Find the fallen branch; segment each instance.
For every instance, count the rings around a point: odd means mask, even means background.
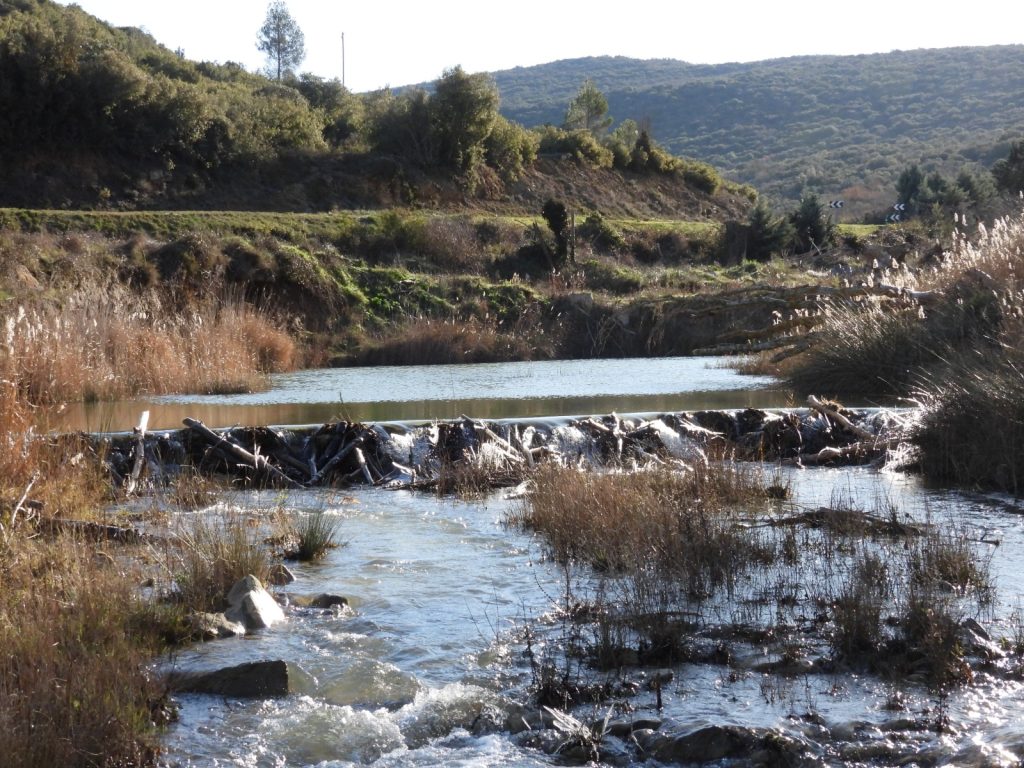
[[[187,417],[182,421],[186,426],[195,431],[216,447],[223,449],[255,470],[264,472],[271,478],[291,488],[302,488],[303,486],[270,463],[265,456],[253,454],[230,440],[225,436],[219,435],[204,425],[201,421]]]
[[[876,440],[876,435],[854,424],[834,407],[824,403],[811,394],[807,399],[808,405],[813,409],[827,418],[835,420],[837,422],[847,430],[861,439],[869,442]]]

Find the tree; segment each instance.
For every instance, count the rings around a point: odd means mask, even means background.
[[[472,171],[484,158],[484,143],[490,134],[498,116],[499,95],[493,80],[487,73],[467,74],[460,65],[445,71],[440,79],[435,82],[435,91],[430,103],[433,130],[437,140],[438,158],[441,165],[465,173]]]
[[[264,23],[258,33],[257,48],[266,54],[272,70],[276,70],[276,79],[280,81],[284,73],[301,63],[305,56],[304,35],[290,14],[283,0],[276,0],[269,5]]]
[[[565,116],[564,127],[568,130],[586,130],[596,137],[601,134],[612,124],[612,119],[608,114],[608,103],[606,98],[590,79],[586,79],[569,105]]]
[[[774,216],[763,199],[759,199],[756,205],[751,212],[747,225],[746,258],[756,261],[768,261],[775,255],[780,254],[793,239],[794,231],[792,225],[783,218]]]
[[[1008,157],[997,162],[992,169],[992,174],[995,180],[996,185],[1000,191],[1013,195],[1020,194],[1024,189],[1024,140],[1015,142],[1011,145]]]
[[[542,216],[553,234],[555,239],[555,257],[552,262],[552,267],[557,270],[564,266],[569,253],[569,216],[566,206],[562,202],[552,199],[548,199],[542,209]]]
[[[802,253],[831,244],[835,236],[835,226],[825,208],[816,195],[810,194],[803,197],[797,210],[790,214],[790,221],[794,231],[793,239],[798,251]]]
[[[909,209],[914,210],[921,195],[925,179],[924,174],[916,164],[912,164],[901,172],[896,185],[897,201]]]

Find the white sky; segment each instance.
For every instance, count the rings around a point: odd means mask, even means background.
[[[371,3],[344,3],[337,0],[287,0],[288,8],[305,35],[307,57],[299,69],[328,78],[342,77],[342,33],[345,37],[345,83],[353,92],[434,80],[447,68],[458,64],[470,72],[498,70],[584,56],[620,55],[643,59],[672,58],[694,63],[749,61],[805,54],[855,54],[926,48],[1024,43],[1024,4],[1019,0],[972,0],[966,3],[910,0],[668,0],[636,2],[521,0],[498,4],[479,0],[399,0]],[[171,50],[181,47],[189,59],[237,62],[254,71],[266,63],[254,44],[269,3],[265,0],[77,0],[82,9],[116,26],[140,26]]]

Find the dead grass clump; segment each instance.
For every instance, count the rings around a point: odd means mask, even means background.
[[[238,580],[250,574],[255,576],[263,583],[269,583],[271,558],[257,525],[250,525],[249,519],[237,513],[225,513],[218,515],[200,514],[192,517],[178,534],[179,547],[171,552],[172,561],[169,569],[177,582],[181,602],[197,611],[218,611],[223,609],[227,593]]]
[[[918,450],[921,470],[930,479],[962,485],[997,489],[1020,495],[1024,490],[1024,358],[1019,349],[1006,351],[1001,357],[991,354],[977,356],[972,360],[962,361],[950,367],[947,374],[932,382],[921,395],[924,405],[921,418],[911,437]]]
[[[28,403],[11,381],[0,381],[0,530],[5,537],[14,535],[18,529],[27,526],[30,531],[32,519],[41,516],[91,520],[109,494],[109,484],[91,444],[78,436],[46,436],[45,411]]]
[[[508,523],[539,532],[553,557],[561,563],[583,562],[613,580],[606,604],[593,611],[599,622],[598,636],[620,640],[625,626],[638,636],[641,649],[649,661],[678,657],[688,626],[679,619],[694,603],[699,604],[722,591],[731,595],[740,577],[755,564],[773,561],[776,552],[758,530],[738,525],[739,509],[748,509],[764,500],[762,486],[740,468],[721,465],[684,474],[660,471],[625,474],[594,474],[547,466],[535,473],[535,489],[509,514]],[[618,649],[602,647],[599,639],[595,653],[602,658],[615,658]]]
[[[5,586],[0,592],[0,717],[0,752],[4,766],[32,768],[43,766],[153,765],[157,754],[155,726],[164,716],[165,690],[147,673],[147,663],[158,641],[153,624],[138,620],[147,608],[127,577],[111,566],[110,556],[68,536],[52,540],[20,538],[0,554]]]
[[[405,325],[402,329],[356,354],[352,362],[357,365],[413,365],[499,362],[534,359],[536,351],[528,339],[517,334],[505,332],[484,321],[473,319],[463,321],[420,318]]]

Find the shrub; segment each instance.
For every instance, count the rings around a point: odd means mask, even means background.
[[[577,229],[577,237],[588,240],[594,248],[600,251],[610,251],[622,249],[626,244],[625,239],[620,231],[603,217],[600,212],[594,211],[587,215],[583,222]]]
[[[540,154],[569,154],[579,162],[599,168],[611,168],[614,158],[612,152],[605,147],[587,130],[580,130],[568,131],[550,126],[546,126],[540,130],[538,146]]]

